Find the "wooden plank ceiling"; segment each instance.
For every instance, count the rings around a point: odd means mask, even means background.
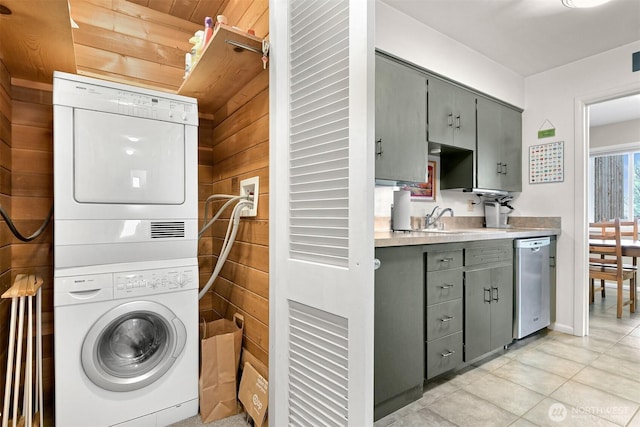
[[[0,0],[14,11],[11,15],[0,15],[0,58],[14,78],[51,83],[53,71],[58,70],[176,93],[183,81],[185,53],[191,49],[190,39],[197,30],[203,29],[205,17],[225,14],[229,24],[243,30],[254,29],[257,36],[264,39],[268,33],[268,0],[68,0],[43,0]],[[71,30],[69,16],[79,27]]]

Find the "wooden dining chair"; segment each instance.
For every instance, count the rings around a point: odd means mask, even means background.
[[[614,241],[616,245],[606,244],[600,244],[592,241],[589,246],[589,268],[590,290],[590,302],[594,301],[594,292],[601,289],[595,289],[595,280],[600,280],[602,294],[604,298],[604,281],[615,281],[617,285],[617,317],[621,319],[623,305],[630,305],[630,313],[635,312],[636,290],[636,275],[637,267],[633,265],[624,265],[622,255],[620,218],[612,221],[589,224],[589,239]],[[630,300],[623,300],[623,283],[629,279]]]

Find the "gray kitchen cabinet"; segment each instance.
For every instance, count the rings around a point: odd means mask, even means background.
[[[473,151],[476,147],[476,97],[474,93],[440,79],[429,76],[428,81],[428,138],[430,142]]]
[[[429,379],[455,368],[462,363],[463,347],[463,270],[464,254],[462,244],[432,246],[427,249],[426,260],[426,278],[425,282],[426,296],[425,333],[425,378]]]
[[[522,191],[522,130],[521,113],[514,109],[489,99],[478,97],[477,104],[477,182],[476,187],[509,191]]]
[[[408,66],[381,55],[376,54],[375,85],[375,179],[397,181],[424,182],[426,178],[428,151],[428,144],[426,134],[426,75]]]
[[[421,397],[424,378],[424,263],[422,246],[400,246],[402,247],[376,248],[375,254],[382,264],[375,272],[374,365],[374,416],[376,420],[392,412]]]
[[[464,278],[464,360],[467,362],[512,342],[513,308],[513,263],[512,240],[505,240],[489,242],[474,242],[466,251],[466,260]]]

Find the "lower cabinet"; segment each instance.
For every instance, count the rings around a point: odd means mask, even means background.
[[[374,416],[376,420],[422,397],[424,377],[424,262],[422,246],[403,246],[399,247],[376,248],[375,254],[381,265],[375,272],[374,365]]]
[[[427,380],[460,366],[464,363],[511,343],[512,339],[513,311],[513,240],[503,239],[426,246],[426,272],[425,289],[426,299],[425,322],[425,376]]]
[[[465,343],[465,361],[470,361],[484,354],[508,344],[512,341],[513,325],[513,266],[501,266],[503,267],[484,268],[476,270],[469,270],[465,272],[465,323],[464,327]]]

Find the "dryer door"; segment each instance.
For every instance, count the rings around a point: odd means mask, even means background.
[[[145,387],[157,380],[169,370],[182,351],[186,341],[186,330],[184,325],[168,307],[149,301],[132,301],[118,306],[107,312],[92,326],[84,340],[81,353],[82,365],[85,373],[94,384],[106,390],[119,392],[136,390]]]

